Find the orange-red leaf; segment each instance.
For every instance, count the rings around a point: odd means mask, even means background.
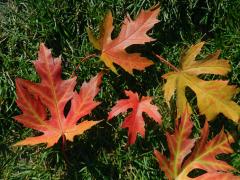
[[[58,141],[61,136],[65,136],[67,140],[72,141],[74,136],[81,134],[88,129],[100,121],[85,121],[77,124],[80,118],[90,113],[99,103],[93,100],[99,90],[98,86],[100,86],[102,74],[99,74],[90,80],[90,82],[83,84],[79,93],[73,91],[76,84],[76,76],[70,79],[64,80],[61,77],[61,62],[60,58],[53,58],[50,51],[41,43],[38,55],[38,59],[34,63],[35,68],[42,82],[38,83],[34,83],[27,80],[19,79],[16,80],[17,103],[18,107],[22,110],[23,114],[16,116],[15,119],[26,127],[32,128],[43,133],[44,134],[36,137],[30,137],[15,144],[16,145],[33,145],[41,143],[47,143],[48,148],[52,146]],[[71,101],[71,107],[66,117],[64,114],[64,109],[68,101]]]
[[[229,134],[225,134],[223,130],[211,140],[208,142],[208,132],[209,134],[208,122],[206,121],[204,126],[201,132],[201,138],[195,143],[196,139],[190,139],[193,124],[190,120],[189,114],[186,107],[182,117],[180,123],[176,125],[175,132],[171,135],[167,134],[167,139],[168,145],[170,152],[170,159],[166,158],[163,154],[155,150],[154,153],[157,158],[159,163],[159,167],[164,171],[166,176],[171,180],[173,179],[186,180],[192,179],[188,175],[192,170],[197,169],[201,169],[206,171],[206,173],[200,176],[196,177],[196,179],[210,179],[214,177],[221,179],[226,179],[229,177],[238,178],[229,172],[230,170],[234,170],[234,168],[225,162],[215,158],[219,154],[228,154],[233,152],[230,145],[234,140]],[[196,144],[194,147],[194,143]]]
[[[130,98],[128,99],[123,99],[119,100],[115,106],[114,106],[109,114],[108,118],[109,120],[121,113],[123,113],[127,111],[127,110],[131,108],[132,109],[132,113],[126,117],[122,125],[122,128],[128,128],[128,138],[129,144],[133,144],[136,140],[137,134],[138,132],[143,138],[145,135],[145,130],[144,125],[145,125],[142,114],[144,112],[158,123],[160,124],[161,122],[161,116],[158,111],[158,108],[154,105],[151,104],[152,98],[147,96],[146,97],[142,97],[140,101],[137,93],[133,93],[132,91],[125,91],[125,94]]]
[[[180,123],[177,123],[176,126],[175,131],[172,135],[168,133],[166,133],[167,141],[170,153],[170,160],[167,160],[163,155],[159,153],[155,150],[155,155],[158,157],[159,161],[159,166],[165,171],[166,175],[169,179],[174,179],[175,176],[176,178],[178,174],[181,170],[181,167],[184,159],[191,151],[192,147],[194,146],[195,140],[189,138],[190,134],[191,135],[193,124],[190,120],[189,113],[188,114],[186,110],[185,113],[182,115]]]
[[[103,23],[101,35],[99,39],[94,38],[92,33],[89,29],[88,32],[89,40],[91,41],[95,48],[101,50],[101,54],[100,58],[113,72],[118,73],[114,66],[113,63],[117,64],[123,68],[126,71],[132,74],[133,69],[141,70],[146,69],[144,68],[153,64],[154,63],[146,58],[141,57],[139,53],[135,53],[129,54],[125,51],[126,48],[134,44],[142,44],[153,41],[154,39],[150,37],[146,34],[158,21],[157,17],[159,12],[159,7],[157,6],[146,11],[142,10],[139,14],[135,20],[132,20],[129,15],[125,18],[122,24],[121,30],[118,37],[112,40],[111,36],[113,29],[113,18],[111,12],[107,14]]]
[[[211,173],[206,173],[202,175],[195,178],[193,179],[196,180],[240,180],[240,177],[235,176],[231,173],[214,172],[209,172]],[[192,180],[192,178],[186,178],[188,179],[184,179],[187,180]]]

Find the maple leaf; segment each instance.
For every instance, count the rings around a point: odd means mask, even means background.
[[[192,170],[197,169],[201,169],[206,171],[206,173],[195,178],[194,179],[204,180],[216,178],[217,179],[240,179],[229,172],[230,170],[234,170],[234,168],[223,161],[216,159],[216,155],[221,154],[226,154],[234,152],[231,148],[230,144],[234,142],[233,138],[230,134],[225,134],[222,128],[221,132],[208,142],[208,137],[209,131],[208,122],[206,121],[204,126],[201,131],[201,135],[199,140],[189,138],[192,132],[193,123],[191,122],[187,107],[186,109],[182,115],[181,120],[176,123],[175,132],[172,134],[166,133],[167,141],[170,153],[170,158],[165,157],[163,154],[156,150],[153,151],[158,161],[160,169],[162,169],[169,180],[188,180],[193,179],[187,176]]]
[[[108,120],[109,120],[121,113],[122,113],[126,112],[129,108],[133,109],[131,114],[126,117],[122,125],[122,128],[128,128],[128,142],[130,145],[135,143],[138,132],[143,138],[145,135],[145,130],[144,125],[145,125],[142,114],[144,112],[150,117],[154,119],[157,123],[161,124],[161,115],[159,114],[157,106],[151,104],[152,98],[148,96],[143,96],[140,101],[138,95],[138,94],[131,91],[125,91],[125,94],[130,98],[128,99],[124,99],[118,100],[116,105],[112,108],[110,114],[109,112]]]
[[[16,145],[33,145],[41,143],[47,143],[47,147],[51,147],[58,141],[61,136],[65,136],[66,139],[72,141],[74,136],[82,134],[86,130],[100,122],[101,121],[85,121],[78,123],[79,119],[88,114],[100,103],[93,100],[93,99],[97,94],[99,90],[98,86],[100,86],[102,74],[100,73],[89,81],[88,83],[84,82],[78,94],[74,89],[76,82],[76,77],[62,81],[61,74],[61,62],[60,58],[53,58],[50,51],[41,43],[38,55],[38,59],[34,63],[35,68],[42,82],[38,83],[34,83],[27,80],[19,79],[16,80],[16,88],[17,98],[16,102],[19,108],[22,110],[23,114],[16,116],[15,119],[26,127],[37,130],[43,133],[43,135],[33,137],[29,137],[15,144]],[[65,118],[64,109],[68,101],[71,101],[71,108]]]
[[[207,74],[226,75],[230,70],[230,66],[228,61],[223,59],[219,59],[220,50],[208,56],[202,60],[195,60],[196,56],[200,53],[201,49],[205,42],[201,42],[197,44],[192,46],[191,46],[189,50],[183,55],[180,61],[180,67],[177,71],[168,73],[162,76],[167,81],[163,88],[164,92],[164,97],[168,104],[176,89],[177,117],[180,117],[187,104],[187,99],[185,95],[185,91],[186,87],[191,88],[195,93],[197,97],[197,103],[201,114],[205,114],[207,120],[211,120],[215,118],[219,113],[223,113],[227,117],[233,121],[238,122],[240,118],[240,106],[230,99],[237,93],[236,86],[228,85],[228,81],[223,80],[219,80],[205,81],[197,77],[198,75],[203,74]],[[192,113],[191,108],[188,104],[189,112]]]
[[[114,63],[120,66],[126,71],[131,74],[133,73],[133,69],[142,70],[146,69],[144,68],[153,64],[154,63],[146,58],[141,57],[139,53],[130,53],[132,54],[127,53],[125,49],[130,46],[134,44],[142,44],[153,41],[154,39],[150,37],[146,34],[154,25],[154,24],[158,23],[157,16],[160,10],[158,5],[146,11],[142,10],[141,11],[135,20],[132,20],[129,15],[125,18],[122,24],[121,30],[117,38],[112,40],[111,35],[114,28],[113,25],[113,18],[110,10],[107,14],[105,18],[101,29],[100,36],[98,39],[94,37],[92,32],[89,29],[87,30],[89,39],[95,48],[101,51],[101,55],[100,58],[105,64],[108,67],[117,74],[117,71],[113,64]]]

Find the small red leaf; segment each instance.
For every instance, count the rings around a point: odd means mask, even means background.
[[[128,99],[123,99],[119,100],[115,106],[114,106],[109,114],[108,119],[109,120],[121,113],[126,112],[129,108],[133,109],[132,113],[126,117],[122,125],[122,128],[128,128],[128,134],[129,140],[128,140],[130,145],[135,143],[138,132],[143,138],[145,135],[145,129],[144,127],[145,125],[142,114],[144,111],[150,117],[154,119],[157,123],[161,124],[161,116],[158,111],[158,108],[154,105],[151,104],[152,98],[147,96],[148,97],[143,97],[141,98],[143,99],[139,100],[138,94],[131,91],[125,91],[125,94],[130,98]]]

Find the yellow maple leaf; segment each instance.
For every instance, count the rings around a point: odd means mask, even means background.
[[[178,71],[170,72],[162,76],[163,78],[167,80],[166,84],[163,86],[164,94],[165,99],[168,104],[175,91],[176,91],[177,115],[179,118],[187,105],[189,112],[192,112],[190,107],[187,102],[187,99],[185,95],[185,91],[186,87],[191,88],[195,93],[197,97],[197,102],[199,109],[200,113],[206,116],[207,120],[211,120],[215,118],[220,112],[230,119],[236,122],[238,122],[240,118],[240,106],[230,99],[237,93],[236,86],[228,85],[228,81],[223,80],[219,80],[205,81],[197,77],[198,75],[203,74],[208,74],[225,75],[231,70],[229,62],[228,60],[218,58],[221,51],[219,51],[206,57],[205,59],[201,60],[195,60],[196,57],[200,52],[205,42],[201,42],[197,44],[192,46],[191,46],[189,50],[183,55],[180,61],[180,67]]]

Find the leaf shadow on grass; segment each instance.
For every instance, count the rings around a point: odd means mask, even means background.
[[[117,173],[118,171],[116,165],[111,161],[107,161],[98,157],[104,155],[101,153],[108,153],[110,154],[115,152],[117,146],[116,141],[114,143],[114,130],[107,123],[103,122],[97,127],[95,127],[87,132],[85,137],[84,134],[84,139],[80,138],[74,142],[74,145],[67,150],[66,153],[71,164],[70,166],[67,166],[66,175],[65,173],[64,179],[79,179],[83,178],[84,172],[89,174],[96,179],[102,179],[108,177],[110,177],[114,179],[117,178]]]
[[[74,145],[66,151],[69,161],[73,164],[67,166],[65,175],[64,175],[63,179],[84,179],[84,177],[91,177],[91,179],[118,179],[119,177],[126,178],[131,168],[134,168],[134,171],[142,171],[143,175],[145,170],[152,171],[148,173],[157,174],[161,175],[157,177],[163,176],[157,167],[158,167],[157,163],[154,158],[153,154],[153,150],[156,145],[160,143],[163,147],[164,146],[159,139],[163,139],[163,134],[160,129],[158,125],[154,122],[150,122],[147,126],[153,129],[146,133],[146,139],[138,138],[136,144],[132,146],[126,146],[127,141],[126,136],[126,130],[121,129],[120,131],[116,132],[115,128],[112,128],[108,123],[102,122],[99,126],[92,129],[87,132],[84,138],[75,139]],[[149,166],[142,164],[142,162],[145,157],[152,163]],[[116,127],[116,126],[120,126],[118,122],[113,122],[112,125]],[[121,162],[118,161],[121,159]]]

